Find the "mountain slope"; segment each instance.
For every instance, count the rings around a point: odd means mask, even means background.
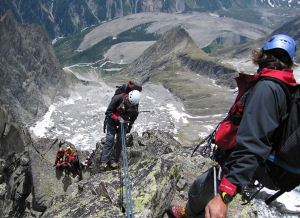
[[[15,116],[13,117],[27,120],[43,114],[48,108],[52,100],[59,90],[65,86],[65,80],[63,72],[54,54],[52,46],[49,41],[47,36],[43,29],[37,26],[21,25],[17,24],[11,13],[6,13],[0,20],[0,79],[0,104],[6,106]]]
[[[288,22],[284,24],[280,27],[274,31],[273,32],[271,35],[275,34],[279,34],[282,33],[287,34],[293,37],[298,43],[299,46],[300,42],[300,16],[297,17],[289,22]],[[299,53],[299,48],[298,51]]]
[[[218,58],[222,59],[225,58],[244,58],[249,57],[250,53],[254,49],[260,48],[264,42],[269,36],[277,34],[285,34],[289,35],[295,39],[297,44],[297,49],[300,45],[300,16],[299,16],[294,19],[286,23],[285,23],[277,29],[275,30],[267,36],[262,38],[245,44],[222,50],[217,53]],[[299,63],[300,61],[300,50],[298,49],[297,50],[297,55],[295,60]]]
[[[196,115],[202,115],[222,113],[228,106],[228,97],[223,95],[228,92],[228,88],[215,85],[220,84],[232,87],[234,86],[233,78],[235,74],[234,70],[217,62],[196,46],[196,44],[185,30],[179,26],[168,31],[154,44],[145,50],[143,54],[125,69],[119,73],[107,78],[106,81],[114,80],[117,78],[134,78],[143,82],[150,81],[161,84],[182,100],[186,110],[190,113]]]
[[[242,11],[235,14],[238,11],[235,9],[242,9],[249,8],[251,11],[247,17],[252,22],[260,23],[264,22],[263,13],[255,12],[263,8],[268,9],[283,9],[288,9],[292,8],[299,9],[300,5],[297,0],[263,0],[259,1],[255,0],[205,0],[201,1],[197,0],[170,0],[166,1],[162,0],[91,0],[87,1],[77,0],[70,1],[66,0],[30,0],[26,1],[6,0],[0,0],[0,15],[2,15],[8,10],[12,10],[17,20],[23,23],[37,23],[43,26],[48,33],[51,39],[58,36],[67,35],[83,29],[90,26],[99,24],[101,22],[131,14],[143,12],[169,12],[167,13],[197,11],[206,12],[217,11],[228,16],[244,18],[243,15],[247,11]],[[256,20],[251,17],[252,11],[256,13]],[[228,13],[233,9],[235,13]]]
[[[151,78],[157,70],[161,70],[168,69],[175,71],[179,64],[179,67],[188,67],[193,68],[193,66],[188,64],[189,60],[193,60],[205,62],[203,65],[207,64],[218,65],[213,58],[209,57],[206,53],[199,49],[195,43],[189,35],[186,30],[180,27],[176,27],[168,31],[153,45],[146,49],[142,55],[125,70],[131,74],[139,75],[145,79]],[[207,71],[202,74],[214,77],[218,75]],[[197,67],[194,67],[194,71],[198,70]],[[219,82],[224,84],[224,81],[219,81]],[[227,67],[223,66],[224,70]],[[176,69],[172,68],[176,67]]]
[[[93,29],[88,29],[72,36],[60,39],[54,44],[55,51],[60,61],[65,65],[69,65],[80,62],[95,62],[100,60],[108,49],[112,46],[124,42],[155,41],[164,33],[174,27],[178,26],[182,26],[189,34],[199,48],[209,47],[208,50],[213,50],[220,47],[225,48],[242,43],[263,37],[273,30],[263,26],[249,23],[226,17],[219,17],[214,14],[193,12],[194,13],[182,14],[152,13],[142,13],[130,15],[107,22],[100,25]],[[213,45],[215,41],[220,41],[221,44],[217,43]]]

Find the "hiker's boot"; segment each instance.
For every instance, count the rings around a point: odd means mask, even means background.
[[[119,168],[119,164],[117,162],[113,161],[110,163],[111,170],[112,168],[114,170]]]
[[[166,211],[168,216],[170,217],[168,218],[188,218],[187,213],[186,207],[177,205],[171,205],[167,211]]]
[[[101,163],[99,167],[99,169],[101,172],[109,170],[109,167],[107,163]]]

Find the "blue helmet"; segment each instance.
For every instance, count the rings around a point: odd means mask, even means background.
[[[287,35],[281,34],[276,34],[278,35],[271,36],[265,43],[262,48],[265,52],[266,51],[277,48],[282,49],[287,52],[292,62],[293,60],[296,55],[296,43],[294,40],[294,39]]]

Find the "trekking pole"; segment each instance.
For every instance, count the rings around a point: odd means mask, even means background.
[[[217,177],[216,173],[217,175],[216,171],[216,167],[214,164],[213,169],[214,183],[214,196],[218,195],[217,194]]]
[[[120,122],[121,132],[122,150],[123,163],[124,175],[125,185],[126,189],[125,193],[126,201],[126,218],[133,218],[133,206],[131,192],[131,186],[128,169],[128,162],[126,146],[125,138],[124,121],[122,121]]]

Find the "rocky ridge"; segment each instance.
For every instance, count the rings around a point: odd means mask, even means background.
[[[148,80],[160,73],[159,71],[174,70],[174,64],[176,70],[186,67],[197,74],[205,75],[209,77],[217,80],[217,84],[227,85],[231,87],[235,86],[232,79],[236,75],[236,71],[231,68],[220,63],[216,60],[210,57],[197,46],[189,35],[186,30],[180,27],[176,27],[168,31],[154,44],[144,51],[144,53],[138,58],[127,68],[124,71],[134,75],[138,75],[142,81]]]
[[[48,108],[55,95],[66,86],[65,76],[56,58],[51,44],[46,34],[42,28],[37,26],[23,25],[18,24],[14,19],[12,13],[8,12],[0,18],[0,75],[1,79],[0,86],[0,104],[8,109],[14,116],[13,117],[22,121],[28,121],[43,114]]]
[[[61,139],[52,140],[44,138],[32,143],[27,135],[19,146],[25,151],[17,153],[13,152],[0,160],[0,199],[1,217],[120,217],[124,217],[124,210],[126,203],[125,189],[121,188],[124,180],[120,180],[120,172],[116,170],[99,172],[98,164],[102,143],[97,143],[92,167],[84,170],[83,180],[79,181],[77,176],[59,171],[55,171],[52,165],[58,145]],[[132,188],[133,212],[135,217],[162,217],[165,211],[171,203],[178,203],[183,205],[187,199],[187,191],[196,174],[200,174],[210,166],[208,161],[200,157],[190,157],[192,148],[184,147],[173,138],[172,134],[157,130],[145,131],[141,137],[134,133],[127,137],[127,146],[129,162],[129,172]],[[253,216],[256,210],[251,207],[246,207],[239,213]],[[87,153],[79,151],[81,162],[85,159]],[[26,128],[21,131],[14,131],[15,135],[22,135]],[[1,144],[7,136],[1,136],[0,140]],[[232,213],[237,210],[239,206],[233,206]],[[66,144],[72,145],[68,141]]]

